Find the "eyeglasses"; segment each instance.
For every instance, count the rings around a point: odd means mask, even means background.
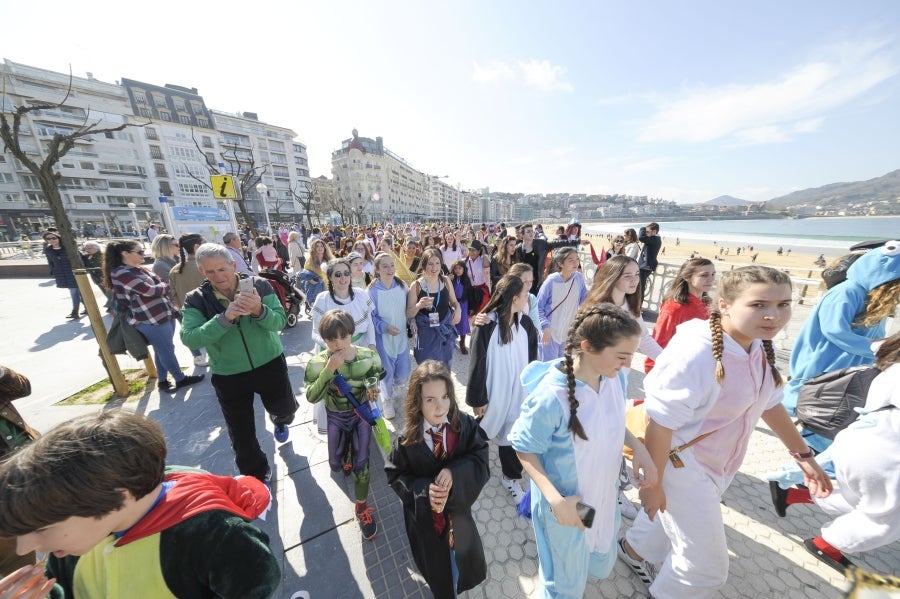
[[[143,256],[145,254],[144,250],[140,249],[142,250],[127,250],[128,253],[135,253]]]
[[[350,272],[348,271],[337,271],[332,273],[333,278],[349,278],[350,276]]]
[[[623,244],[624,242],[624,240],[620,240],[618,239],[613,242],[616,244]]]
[[[56,236],[48,236],[44,238],[44,239],[48,241],[53,240],[59,240],[60,238]]]

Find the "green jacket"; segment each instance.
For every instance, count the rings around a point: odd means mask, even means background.
[[[211,283],[207,280],[186,296],[184,306],[181,339],[186,346],[192,349],[207,348],[211,374],[230,375],[248,372],[269,362],[281,355],[284,350],[279,334],[286,323],[286,316],[280,301],[268,281],[253,276],[254,286],[262,301],[264,308],[260,317],[242,316],[234,325],[224,318],[225,308],[215,296]]]
[[[348,400],[338,394],[333,382],[334,374],[325,367],[330,353],[324,350],[310,359],[305,368],[304,379],[307,399],[311,404],[324,400],[327,408],[337,411],[346,411],[354,409]],[[372,377],[383,378],[384,373],[378,353],[367,347],[354,346],[357,354],[353,360],[344,362],[337,370],[347,381],[355,398],[359,403],[366,400],[366,379]]]

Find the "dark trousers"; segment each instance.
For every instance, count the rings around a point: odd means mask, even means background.
[[[267,457],[260,447],[256,434],[254,412],[254,394],[258,393],[273,423],[277,425],[292,423],[298,404],[292,390],[285,358],[283,354],[268,363],[247,372],[231,375],[212,375],[211,380],[225,420],[239,472],[263,480],[269,466]]]
[[[647,282],[653,271],[648,269],[640,269],[639,273],[640,279],[640,286],[641,300],[639,305],[642,305],[646,294]]]
[[[505,478],[518,480],[522,478],[523,467],[514,448],[510,446],[499,445],[498,450],[502,473]]]

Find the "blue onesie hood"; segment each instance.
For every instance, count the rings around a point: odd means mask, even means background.
[[[884,284],[900,278],[900,241],[888,241],[884,246],[869,251],[856,260],[847,271],[847,278],[845,282],[859,285],[870,291]]]
[[[546,362],[535,361],[528,364],[521,374],[520,379],[527,395],[533,393],[544,380],[548,374],[553,378],[546,380],[549,382],[554,381],[561,385],[566,385],[566,375],[559,370],[556,366],[562,363],[563,357],[552,361]]]

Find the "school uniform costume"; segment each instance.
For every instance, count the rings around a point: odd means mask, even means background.
[[[452,323],[453,313],[450,303],[449,294],[454,293],[453,288],[448,288],[444,277],[442,276],[439,283],[440,290],[434,293],[427,291],[420,283],[416,301],[426,296],[433,298],[433,308],[419,310],[415,316],[417,331],[416,344],[413,350],[413,354],[418,364],[430,359],[434,359],[443,363],[448,369],[452,369],[452,360],[456,345],[457,330]],[[438,312],[438,326],[430,326],[429,313],[434,310]]]
[[[782,402],[782,392],[775,384],[760,340],[753,340],[749,353],[723,331],[723,362],[725,377],[721,385],[715,381],[716,364],[712,352],[711,333],[707,321],[694,320],[681,324],[645,381],[646,396],[645,407],[651,419],[672,431],[672,447],[680,446],[709,431],[714,433],[679,454],[685,467],[676,469],[668,460],[662,481],[668,508],[656,516],[662,524],[662,530],[641,511],[626,536],[628,544],[649,562],[664,564],[649,590],[656,599],[702,599],[715,596],[727,580],[728,556],[720,500],[743,461],[754,428],[762,413]]]
[[[537,455],[551,482],[563,496],[581,495],[584,503],[593,506],[597,512],[592,527],[585,530],[558,524],[545,497],[533,481],[530,488],[532,517],[539,560],[539,573],[543,584],[542,597],[582,598],[588,577],[605,578],[611,571],[616,559],[616,534],[619,524],[617,498],[621,451],[625,439],[624,394],[617,378],[603,378],[598,392],[576,379],[575,397],[580,403],[577,414],[588,438],[587,442],[567,430],[570,412],[566,375],[560,370],[561,360],[551,362],[535,362],[527,366],[520,377],[527,393],[520,415],[509,434],[509,439],[515,451]]]
[[[147,514],[129,529],[109,536],[83,556],[49,557],[45,571],[47,578],[54,577],[58,580],[49,596],[54,599],[76,599],[80,597],[139,597],[198,599],[214,596],[262,599],[271,597],[280,583],[280,567],[269,546],[268,536],[249,522],[265,513],[272,501],[268,488],[253,477],[233,478],[213,475],[198,470],[168,471],[164,479],[164,492]]]
[[[459,413],[460,431],[456,433],[444,427],[447,444],[447,460],[441,461],[424,441],[410,446],[402,445],[403,435],[396,439],[385,467],[388,482],[403,504],[404,522],[413,558],[436,598],[455,597],[453,582],[453,566],[451,560],[455,560],[458,576],[455,592],[462,592],[475,587],[486,578],[486,564],[481,540],[471,510],[472,505],[489,479],[489,452],[487,440],[474,419],[467,414]],[[452,472],[453,484],[442,514],[433,513],[429,499],[428,488],[440,470],[446,467]],[[450,545],[451,525],[453,541],[452,554]]]
[[[512,326],[512,337],[510,343],[500,346],[500,331],[496,313],[490,313],[490,322],[475,328],[472,338],[469,380],[466,389],[466,404],[473,407],[488,407],[479,424],[489,439],[497,439],[501,449],[501,463],[504,476],[509,479],[521,479],[522,466],[509,445],[508,434],[520,413],[525,394],[519,378],[528,363],[537,360],[537,330],[527,316],[516,317],[516,321]]]
[[[575,271],[568,281],[564,281],[559,272],[549,275],[541,286],[537,297],[541,332],[549,328],[551,332],[551,342],[547,345],[540,344],[541,359],[546,362],[563,356],[569,328],[578,309],[584,301],[587,295],[587,287],[582,273]]]

